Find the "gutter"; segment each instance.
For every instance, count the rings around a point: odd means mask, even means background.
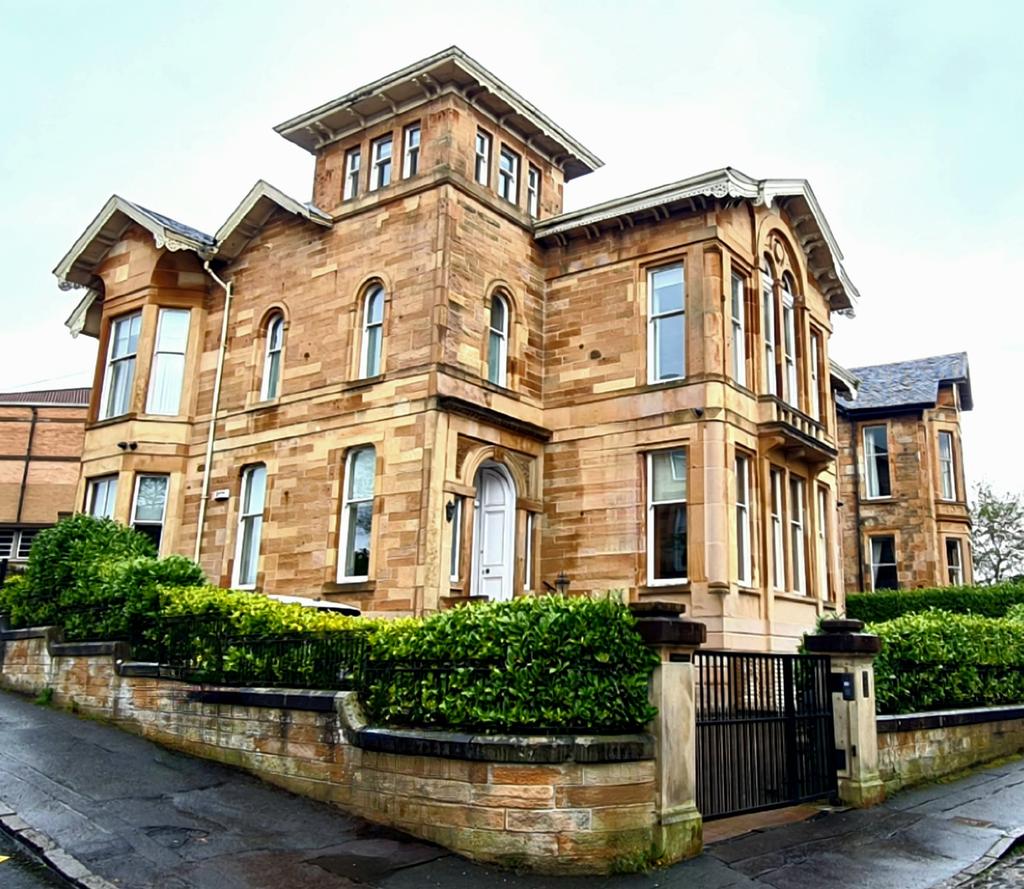
[[[225,291],[222,325],[215,377],[202,483],[193,560],[198,563],[200,559],[202,539],[205,521],[210,482],[216,428],[228,331],[229,316],[233,293],[233,282],[226,282],[216,275],[210,267],[210,259],[203,262],[204,271]]]
[[[31,460],[31,455],[35,432],[38,420],[38,408],[35,406],[31,406],[31,417],[29,434],[22,475],[20,486],[16,518],[16,524],[21,524],[23,509],[27,486],[27,481]]]

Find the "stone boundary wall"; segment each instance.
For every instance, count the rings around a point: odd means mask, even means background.
[[[995,759],[1024,752],[1024,706],[1005,706],[943,711],[915,714],[877,717],[879,770],[888,793],[946,776]]]
[[[202,688],[153,676],[153,666],[123,662],[124,648],[115,643],[61,644],[59,631],[47,628],[0,632],[0,686],[31,695],[52,688],[54,704],[100,718],[172,748],[247,770],[269,782],[441,845],[475,860],[548,873],[605,873],[627,861],[648,858],[655,840],[655,768],[651,736],[631,735],[611,739],[560,736],[544,739],[517,736],[478,738],[454,733],[389,731],[363,726],[354,693]]]

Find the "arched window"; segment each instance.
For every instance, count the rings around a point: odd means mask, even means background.
[[[368,579],[372,536],[372,526],[376,460],[374,446],[363,446],[351,450],[347,457],[343,482],[339,569],[338,582],[362,581]]]
[[[382,340],[385,291],[381,285],[375,284],[368,291],[364,299],[363,312],[363,324],[360,366],[360,378],[366,378],[381,374]]]
[[[279,395],[284,332],[284,316],[280,313],[274,313],[270,318],[266,327],[266,348],[260,397],[263,401],[275,398]]]
[[[492,299],[490,315],[488,342],[488,368],[487,377],[490,382],[500,386],[507,386],[508,337],[509,333],[509,308],[507,299],[503,295],[495,294]]]
[[[799,394],[797,380],[796,349],[795,304],[795,290],[792,279],[788,273],[783,276],[782,285],[782,299],[781,304],[783,360],[784,400],[793,406],[799,408]]]
[[[765,390],[770,395],[778,395],[777,370],[777,350],[776,317],[774,283],[771,261],[765,255],[761,271],[761,282],[763,317],[764,357],[764,368]]]

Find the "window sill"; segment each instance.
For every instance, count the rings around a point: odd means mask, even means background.
[[[793,592],[784,592],[774,591],[774,598],[780,600],[811,604],[814,604],[818,601],[808,594],[797,593]]]
[[[677,583],[655,584],[650,584],[638,587],[638,595],[648,597],[669,593],[670,594],[691,593],[691,587],[689,581],[681,581]]]
[[[369,579],[355,579],[351,580],[343,580],[324,583],[322,586],[322,593],[351,593],[355,594],[364,593],[373,593],[376,589],[376,581]]]
[[[130,412],[116,416],[94,421],[86,426],[87,430],[98,429],[137,419],[139,415],[133,412]]]
[[[737,586],[737,592],[744,595],[760,597],[761,593],[760,589],[750,586],[741,584]]]
[[[874,497],[866,496],[862,498],[862,502],[871,503],[893,503],[897,502],[897,498],[893,495],[882,496]]]

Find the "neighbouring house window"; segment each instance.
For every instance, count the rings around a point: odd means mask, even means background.
[[[955,586],[960,586],[964,584],[963,558],[961,541],[957,538],[945,538],[948,579],[949,584]]]
[[[883,425],[865,427],[863,431],[864,444],[867,498],[889,497],[892,493],[887,435],[887,427]]]
[[[649,315],[648,348],[649,382],[653,383],[671,380],[682,379],[685,375],[685,288],[682,263],[653,270],[648,273]]]
[[[773,588],[780,591],[785,589],[785,574],[783,476],[782,470],[772,469],[770,473],[771,519],[773,570]]]
[[[185,360],[189,331],[190,311],[186,309],[160,309],[147,404],[147,413],[174,416],[179,415],[181,395],[184,380]]]
[[[273,313],[266,327],[266,348],[260,396],[261,400],[269,400],[278,397],[280,384],[285,319],[281,313]]]
[[[528,168],[527,209],[529,215],[534,218],[539,218],[540,184],[540,173],[539,169],[531,164]]]
[[[393,146],[392,134],[388,135],[373,141],[371,145],[371,166],[369,189],[374,190],[388,186],[391,182]]]
[[[518,204],[518,187],[520,163],[520,159],[518,155],[503,145],[500,150],[499,163],[498,193],[503,198],[513,204]]]
[[[5,559],[16,561],[23,561],[28,559],[33,541],[41,528],[5,528],[0,530],[0,560]]]
[[[255,586],[257,576],[267,479],[266,467],[261,463],[243,469],[239,513],[238,539],[234,571],[233,586],[244,588],[251,588]]]
[[[650,584],[659,584],[685,582],[688,576],[687,529],[687,454],[684,449],[648,454],[648,519],[647,526],[648,548],[648,580]]]
[[[816,540],[816,552],[818,587],[818,595],[823,599],[827,600],[831,599],[828,580],[829,536],[828,489],[820,486],[817,491]]]
[[[770,265],[766,257],[761,273],[762,287],[764,348],[765,352],[764,369],[764,379],[765,391],[771,395],[778,395],[778,388],[776,358],[776,324],[774,284]]]
[[[501,386],[505,386],[507,382],[507,358],[509,327],[509,313],[508,302],[502,295],[494,294],[491,304],[488,339],[488,365],[487,369],[489,382]]]
[[[737,455],[735,461],[736,493],[736,526],[738,577],[739,585],[748,586],[752,585],[752,564],[750,494],[750,468],[751,462],[748,457]]]
[[[737,384],[746,386],[746,337],[745,314],[745,288],[744,279],[738,275],[733,275],[731,285],[731,320],[733,345],[732,356],[732,367],[733,377]]]
[[[16,534],[16,529],[0,529],[0,559],[10,559],[13,557]]]
[[[339,565],[339,581],[359,581],[368,579],[370,556],[376,457],[374,448],[370,446],[353,449],[347,456],[343,493],[341,540],[342,550]]]
[[[793,572],[792,582],[794,592],[801,594],[807,594],[806,551],[805,482],[801,479],[793,477],[790,480],[790,523],[791,537],[790,541]]]
[[[90,479],[87,484],[85,511],[90,515],[97,518],[114,518],[117,487],[117,475],[111,475]]]
[[[419,124],[414,124],[406,127],[404,131],[403,168],[403,178],[408,178],[418,173],[421,131]]]
[[[476,182],[484,186],[489,185],[489,174],[492,139],[489,133],[479,129],[476,136],[475,151],[475,169],[474,173]]]
[[[383,319],[385,295],[383,287],[379,285],[373,285],[365,296],[363,310],[363,330],[360,366],[360,377],[365,378],[375,376],[381,373]]]
[[[812,331],[810,339],[810,370],[809,403],[810,415],[813,419],[821,421],[823,415],[822,400],[823,394],[820,383],[821,377],[821,335]]]
[[[790,278],[787,273],[783,278],[782,303],[782,321],[784,380],[785,390],[783,396],[786,402],[795,407],[799,408],[799,396],[797,376],[796,355],[795,302]]]
[[[899,589],[895,543],[895,538],[891,536],[870,537],[871,574],[872,590],[880,590],[884,589],[895,590]]]
[[[454,510],[451,522],[451,545],[450,568],[450,581],[456,584],[461,578],[462,533],[464,500],[463,496],[453,498]]]
[[[955,474],[954,453],[953,434],[948,431],[939,431],[938,435],[939,447],[939,459],[941,482],[941,495],[944,500],[955,500],[957,496]]]
[[[527,512],[525,522],[524,561],[524,572],[523,587],[524,591],[532,590],[533,555],[534,514]]]
[[[136,478],[136,484],[132,514],[132,526],[138,531],[150,537],[159,552],[166,509],[169,477],[165,475],[140,474]]]
[[[356,147],[346,152],[345,159],[345,177],[343,191],[343,199],[346,200],[356,197],[359,192],[359,184],[361,164],[361,153],[360,148]]]
[[[17,546],[15,552],[15,559],[21,561],[27,560],[30,554],[32,544],[35,538],[42,529],[38,528],[24,528],[19,531]]]
[[[138,341],[142,317],[140,311],[114,320],[111,325],[107,364],[100,419],[112,418],[127,413],[131,405],[132,393],[136,364]]]

